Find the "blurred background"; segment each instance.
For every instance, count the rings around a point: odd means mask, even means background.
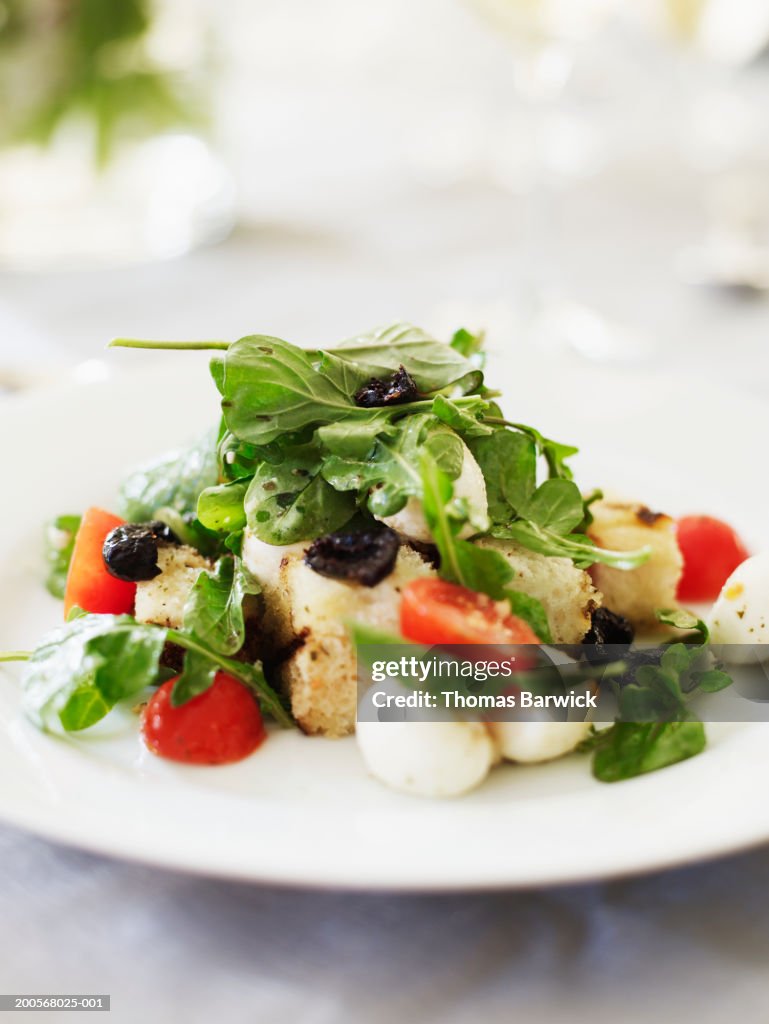
[[[763,396],[769,380],[764,338],[769,321],[769,4],[764,0],[390,0],[388,4],[330,0],[0,0],[0,382],[9,391],[69,374],[104,375],[103,345],[113,335],[165,338],[233,338],[256,330],[318,345],[402,317],[447,332],[461,322],[489,328],[493,347],[517,358],[609,364],[650,374],[695,368]],[[126,353],[114,353],[108,367],[124,364]]]

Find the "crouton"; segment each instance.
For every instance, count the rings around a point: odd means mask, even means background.
[[[212,567],[211,562],[190,546],[169,546],[160,546],[158,553],[158,565],[162,572],[153,579],[138,583],[135,604],[135,616],[138,622],[152,623],[171,628],[182,628],[184,607],[191,588],[201,571]]]
[[[638,503],[617,500],[605,499],[590,505],[594,520],[587,532],[598,546],[616,550],[630,550],[648,546],[653,550],[650,559],[635,570],[622,570],[596,564],[591,569],[591,574],[596,585],[603,595],[603,602],[606,607],[628,618],[634,626],[643,630],[658,626],[655,613],[658,609],[675,607],[677,586],[682,572],[683,560],[677,541],[674,521],[667,515],[655,512]]]
[[[508,585],[513,589],[538,599],[545,609],[554,643],[574,644],[581,642],[590,627],[592,613],[602,602],[588,573],[578,568],[567,558],[546,556],[526,549],[511,541],[485,537],[476,542],[479,547],[497,550],[505,557],[515,571],[515,576]]]
[[[249,569],[261,580],[265,605],[262,625],[275,649],[283,648],[283,657],[278,666],[282,686],[289,695],[294,716],[305,732],[335,737],[352,733],[355,728],[357,697],[356,657],[345,623],[354,620],[391,633],[399,633],[400,592],[407,582],[420,577],[435,575],[435,571],[413,548],[400,547],[393,571],[374,588],[321,576],[303,562],[305,543],[278,547],[265,545],[247,532],[243,543],[243,555]]]

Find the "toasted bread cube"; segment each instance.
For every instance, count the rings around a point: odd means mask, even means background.
[[[587,532],[598,546],[616,550],[631,550],[649,546],[653,552],[648,561],[635,570],[620,570],[597,563],[590,570],[596,585],[603,595],[603,602],[606,607],[628,618],[633,625],[642,630],[657,627],[656,610],[677,606],[676,592],[683,566],[683,559],[677,541],[674,519],[664,514],[653,512],[642,504],[628,501],[605,499],[590,505],[594,520]]]
[[[526,549],[511,541],[487,537],[477,540],[478,546],[496,550],[503,554],[516,573],[509,584],[510,588],[538,599],[545,609],[554,643],[574,644],[581,642],[590,627],[592,613],[602,602],[588,573],[578,568],[567,558],[546,556]]]
[[[162,572],[153,579],[138,583],[135,604],[135,618],[141,623],[151,623],[175,629],[182,628],[185,603],[193,585],[202,570],[212,568],[212,563],[193,548],[187,545],[175,546],[159,546],[158,555],[158,565]]]

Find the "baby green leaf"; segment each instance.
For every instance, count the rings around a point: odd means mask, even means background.
[[[316,537],[338,529],[352,517],[356,509],[355,496],[334,488],[320,474],[321,461],[317,449],[309,445],[296,448],[279,464],[262,463],[253,477],[245,497],[245,508],[248,525],[260,540],[273,544],[285,544]]]
[[[494,433],[494,428],[482,422],[481,418],[488,408],[488,403],[479,398],[477,404],[460,407],[449,399],[442,395],[437,395],[433,401],[432,408],[433,414],[465,438],[489,436]]]
[[[490,518],[495,523],[507,523],[518,513],[518,509],[526,504],[536,488],[536,448],[532,439],[523,433],[497,429],[491,436],[469,439],[469,446],[483,473],[486,484]]]
[[[619,722],[597,736],[597,745],[593,761],[593,775],[602,782],[613,782],[638,776],[673,764],[699,754],[706,745],[704,726],[698,721],[676,721],[672,722],[649,722],[645,723]]]
[[[206,488],[216,484],[218,475],[215,432],[209,432],[188,449],[173,451],[140,467],[125,479],[120,488],[118,509],[121,515],[130,522],[150,521],[158,508],[170,507],[183,514],[195,511],[199,494]]]
[[[164,629],[137,624],[130,616],[82,615],[47,635],[32,655],[25,668],[22,680],[24,710],[41,728],[52,729],[59,723],[67,730],[81,730],[95,723],[120,701],[134,695],[157,680],[159,658],[167,635]]]
[[[77,533],[82,517],[75,515],[62,515],[46,524],[44,538],[44,552],[47,569],[46,586],[52,596],[63,599],[67,575]]]
[[[207,646],[223,654],[234,655],[242,648],[245,638],[243,603],[246,597],[258,594],[261,589],[258,582],[247,570],[239,556],[225,556],[218,561],[212,573],[205,571],[200,573],[190,591],[184,610],[184,630],[192,633]]]
[[[212,531],[232,533],[242,530],[246,524],[246,516],[244,508],[244,499],[250,483],[250,479],[241,479],[225,484],[220,484],[207,488],[199,495],[197,505],[197,517],[204,527]]]

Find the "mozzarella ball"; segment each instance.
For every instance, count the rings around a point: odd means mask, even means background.
[[[530,720],[528,721],[494,722],[488,723],[488,728],[499,754],[507,759],[522,763],[535,763],[556,759],[569,753],[587,736],[590,730],[589,721],[565,722]]]
[[[749,558],[740,565],[727,580],[706,621],[710,632],[711,644],[727,646],[717,652],[727,662],[755,661],[752,646],[769,643],[769,551]],[[736,649],[730,651],[728,645],[751,645],[748,651]]]
[[[488,506],[485,482],[481,469],[468,447],[463,444],[463,459],[461,472],[458,478],[453,481],[453,499],[466,499],[470,508],[472,518],[477,521],[486,520],[488,513]],[[403,536],[416,541],[428,543],[433,540],[423,513],[421,500],[412,496],[400,511],[390,516],[377,518]],[[459,536],[465,538],[478,532],[478,528],[467,522]]]
[[[472,790],[484,780],[495,761],[495,751],[489,734],[481,723],[456,721],[357,721],[356,738],[363,759],[370,773],[379,781],[399,792],[433,798],[458,796]]]

